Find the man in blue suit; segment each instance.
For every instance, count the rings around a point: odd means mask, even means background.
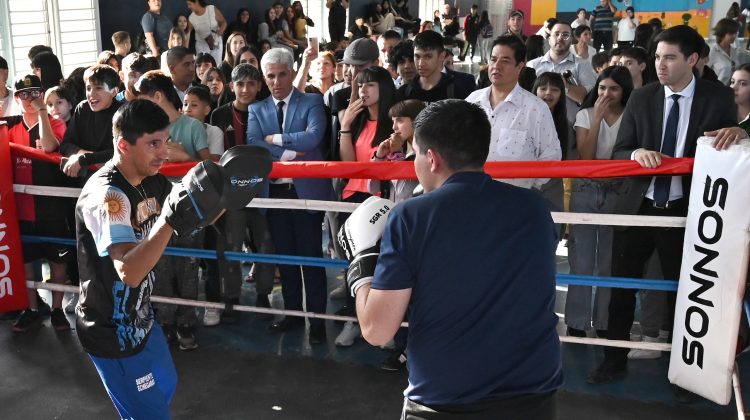
[[[302,93],[293,88],[294,73],[292,54],[282,49],[271,49],[263,57],[260,65],[272,96],[249,107],[247,134],[247,143],[267,147],[276,161],[316,161],[323,160],[322,148],[326,126],[326,116],[322,95]],[[322,224],[325,213],[318,211],[268,209],[267,216],[271,234],[278,254],[312,257],[322,257]],[[285,309],[302,310],[302,282],[304,277],[307,310],[319,313],[326,312],[327,286],[325,269],[321,267],[279,265]],[[267,196],[271,198],[294,199],[332,200],[333,194],[330,179],[271,179]],[[309,344],[319,344],[325,342],[325,328],[322,320],[315,319],[310,321]],[[304,319],[297,317],[288,317],[271,325],[272,331],[283,331],[304,326]]]

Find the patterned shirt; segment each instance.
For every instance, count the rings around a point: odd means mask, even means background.
[[[609,6],[605,6],[599,5],[592,12],[592,17],[594,17],[594,21],[592,31],[611,31],[613,27],[614,14]]]
[[[562,153],[553,118],[548,106],[541,100],[516,84],[504,101],[500,103],[493,109],[490,103],[491,86],[474,92],[465,101],[477,104],[485,110],[491,123],[491,138],[490,149],[487,161],[532,161],[561,160]],[[500,179],[501,181],[524,188],[541,187],[548,179],[521,178],[517,179]]]
[[[121,280],[108,253],[110,245],[121,243],[138,243],[147,237],[159,214],[163,203],[171,188],[171,184],[162,174],[148,177],[138,186],[131,185],[110,160],[87,181],[77,202],[75,215],[78,244],[78,257],[81,293],[79,303],[76,309],[77,321],[77,333],[82,345],[87,352],[97,357],[114,358],[126,357],[138,353],[146,343],[154,321],[154,315],[150,300],[155,273],[151,270],[137,288],[131,288]]]

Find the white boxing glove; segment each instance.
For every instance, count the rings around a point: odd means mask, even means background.
[[[339,243],[343,248],[350,263],[347,273],[347,284],[353,297],[356,296],[357,290],[364,285],[372,282],[379,251],[381,237],[385,227],[388,214],[395,205],[392,201],[378,197],[372,196],[360,205],[349,217],[339,231],[337,237]]]

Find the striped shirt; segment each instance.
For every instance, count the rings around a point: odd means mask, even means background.
[[[613,21],[614,15],[609,6],[605,6],[599,5],[594,10],[591,15],[595,18],[593,26],[592,31],[611,31],[613,26]]]

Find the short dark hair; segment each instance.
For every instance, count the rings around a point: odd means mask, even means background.
[[[584,8],[579,8],[578,10],[577,8],[576,15],[582,11],[585,12],[586,12],[588,11]]]
[[[171,65],[175,65],[185,58],[184,57],[192,54],[188,48],[182,46],[179,46],[168,49],[166,53],[167,57],[167,64],[171,66]]]
[[[631,47],[622,49],[620,56],[625,57],[636,59],[639,64],[646,63],[648,59],[648,56],[646,50],[640,47]]]
[[[526,61],[526,45],[522,42],[520,38],[515,35],[510,34],[497,37],[494,41],[492,45],[492,50],[496,46],[500,45],[510,47],[514,52],[514,57],[516,64]]]
[[[178,110],[182,108],[182,102],[174,88],[173,81],[160,70],[151,70],[142,75],[134,85],[133,90],[136,95],[144,94],[142,95],[152,96],[158,91],[165,95],[166,99]]]
[[[139,53],[135,52],[127,55],[123,58],[121,66],[121,71],[125,72],[129,70],[135,71],[142,74],[152,69],[151,68],[150,64],[146,57]]]
[[[263,84],[263,76],[259,69],[247,63],[242,63],[234,67],[231,73],[231,82],[239,82],[246,79],[257,81]]]
[[[121,137],[131,144],[135,144],[137,139],[147,133],[152,133],[166,129],[170,124],[168,115],[157,105],[151,101],[139,99],[135,99],[122,105],[114,115],[112,122],[113,139],[116,141]]]
[[[197,67],[207,62],[211,63],[211,67],[216,67],[217,65],[216,61],[215,60],[212,55],[208,53],[203,52],[196,55],[195,63],[196,67]]]
[[[414,49],[431,50],[438,52],[438,53],[444,51],[444,44],[443,37],[435,31],[425,31],[418,34],[414,37]]]
[[[195,85],[189,87],[184,95],[192,95],[196,97],[205,104],[210,106],[212,103],[210,92],[207,86],[203,85]]]
[[[128,41],[130,41],[130,34],[126,31],[117,31],[112,35],[111,39],[114,45],[117,45],[122,44]]]
[[[118,73],[114,68],[106,64],[97,64],[90,67],[84,72],[83,77],[84,82],[94,84],[105,85],[111,89],[119,86],[120,80]]]
[[[463,100],[449,99],[430,103],[417,117],[414,122],[415,140],[419,145],[421,154],[426,154],[429,149],[436,151],[444,160],[447,166],[454,171],[479,168],[485,164],[489,151],[491,132],[491,127],[485,111],[477,105]]]
[[[402,38],[400,34],[396,31],[391,29],[386,31],[380,35],[380,38],[387,39],[392,39],[401,40]]]
[[[612,48],[610,51],[610,58],[614,56],[620,56],[623,49],[615,47],[617,48]]]
[[[409,40],[405,40],[400,42],[393,47],[389,53],[388,57],[389,63],[396,64],[404,63],[407,59],[414,61],[414,50],[413,41]]]
[[[586,25],[579,25],[578,27],[573,30],[574,37],[577,39],[586,31],[591,31],[590,27]]]
[[[721,42],[726,35],[738,32],[740,26],[738,22],[732,19],[728,18],[723,18],[719,20],[714,28],[714,33],[717,43]]]
[[[702,36],[694,29],[686,25],[677,25],[663,31],[656,36],[654,40],[654,45],[658,46],[660,42],[678,46],[680,52],[687,58],[694,53],[699,55],[705,42]]]
[[[426,107],[425,103],[419,100],[415,99],[409,99],[395,103],[390,109],[387,115],[391,118],[401,117],[410,118],[413,122],[420,112]]]
[[[46,52],[53,53],[53,49],[50,47],[46,45],[35,45],[31,47],[30,48],[27,55],[29,60],[31,60],[37,55],[41,53]]]
[[[594,54],[591,58],[591,64],[594,70],[595,69],[604,66],[610,61],[610,56],[608,52],[604,51]]]

